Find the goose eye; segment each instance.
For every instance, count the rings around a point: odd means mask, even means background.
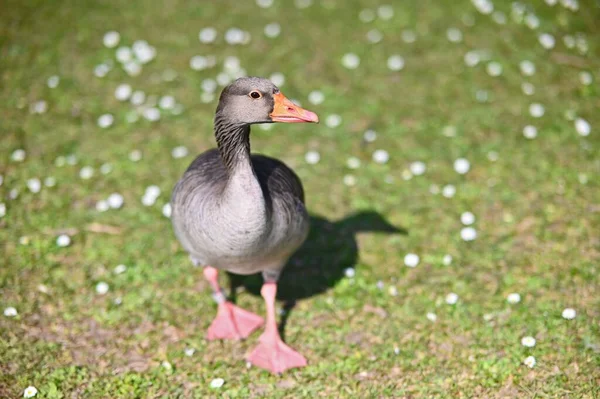
[[[252,91],[250,94],[250,96],[254,99],[258,99],[262,97],[260,93],[261,92],[256,91]]]

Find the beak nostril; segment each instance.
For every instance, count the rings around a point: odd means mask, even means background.
[[[292,107],[287,107],[287,110],[290,112],[295,112],[296,110]]]

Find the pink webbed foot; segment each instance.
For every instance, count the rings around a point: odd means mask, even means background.
[[[269,334],[265,332],[260,338],[260,343],[246,359],[256,366],[267,370],[275,374],[279,374],[289,369],[306,366],[307,362],[304,356],[294,350],[283,342],[280,338],[278,334]]]
[[[219,303],[217,315],[207,330],[207,340],[226,339],[238,340],[248,337],[253,331],[262,326],[264,322],[263,318],[255,314],[241,308],[228,301]]]

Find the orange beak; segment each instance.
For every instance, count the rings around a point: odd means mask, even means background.
[[[270,116],[273,122],[294,123],[304,123],[309,122],[318,123],[319,121],[318,116],[312,112],[304,109],[296,105],[288,99],[282,93],[273,94],[274,102],[274,108]]]

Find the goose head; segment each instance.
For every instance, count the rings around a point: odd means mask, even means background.
[[[255,77],[246,77],[238,79],[223,89],[216,112],[217,117],[225,118],[231,123],[243,125],[278,122],[289,123],[304,123],[309,122],[318,123],[318,116],[314,113],[298,106],[288,99],[280,92],[279,88],[267,79]]]

